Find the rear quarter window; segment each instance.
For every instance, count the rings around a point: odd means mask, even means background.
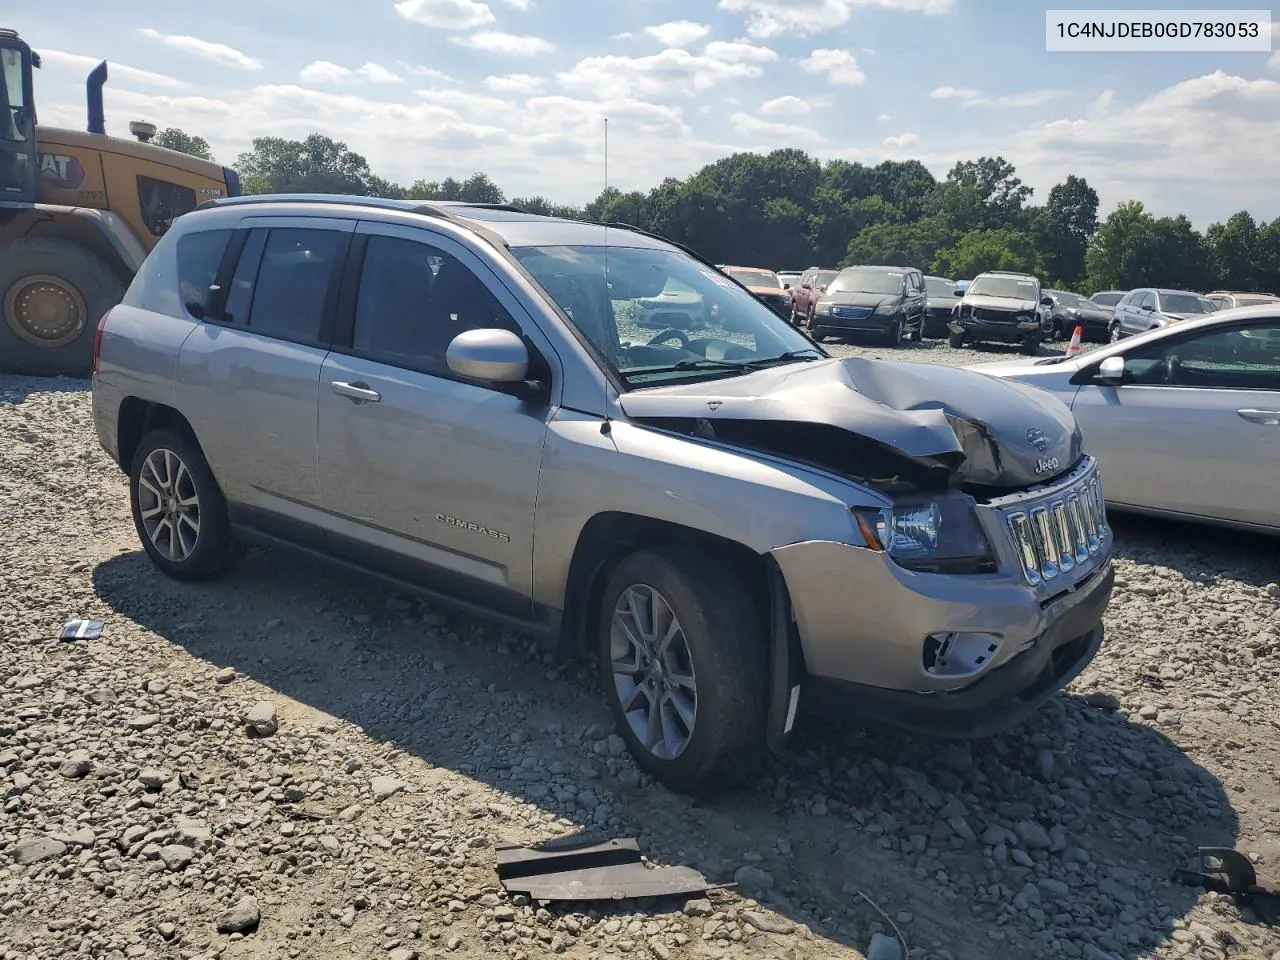
[[[179,237],[165,236],[151,252],[131,284],[122,302],[127,305],[176,318],[198,319],[210,286],[214,283],[231,230],[212,230],[186,233]],[[198,306],[194,314],[191,306]]]

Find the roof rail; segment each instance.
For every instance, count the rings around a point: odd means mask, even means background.
[[[449,207],[466,206],[457,204],[425,202],[368,196],[332,194],[253,194],[212,199],[197,205],[197,210],[210,208],[264,205],[270,203],[313,203],[319,205],[350,205],[397,211],[435,217],[465,228],[498,248],[505,249],[508,245],[500,235],[472,221],[468,221],[450,211]]]

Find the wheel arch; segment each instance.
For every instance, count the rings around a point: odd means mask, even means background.
[[[128,473],[134,457],[143,439],[157,429],[170,429],[189,439],[200,448],[200,442],[188,420],[174,407],[130,395],[121,403],[117,418],[117,448],[118,462],[122,470]]]
[[[41,239],[61,240],[78,246],[101,261],[127,286],[145,258],[146,250],[124,221],[108,211],[38,204],[5,218],[0,223],[0,244]]]
[[[784,749],[794,720],[794,699],[805,670],[803,650],[784,577],[775,559],[732,539],[673,522],[628,513],[611,511],[595,515],[582,527],[570,563],[558,641],[561,656],[579,656],[591,653],[591,626],[597,619],[610,572],[626,557],[639,550],[676,545],[699,549],[725,563],[726,569],[741,577],[747,592],[753,599],[769,647],[767,740],[769,748],[778,753]]]

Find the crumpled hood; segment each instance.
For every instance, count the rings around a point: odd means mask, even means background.
[[[989,310],[1003,311],[1011,313],[1022,313],[1031,314],[1036,311],[1036,305],[1033,301],[981,295],[966,295],[963,299],[963,305]]]
[[[1083,454],[1081,433],[1069,408],[1053,395],[1035,388],[962,369],[903,362],[850,358],[791,364],[727,379],[641,390],[623,394],[619,401],[627,417],[637,420],[706,422],[714,433],[718,421],[750,421],[834,428],[826,434],[837,444],[841,432],[848,435],[850,444],[868,440],[936,473],[940,471],[956,481],[1001,488],[1026,487],[1071,469]],[[814,449],[812,459],[823,460],[822,450]]]

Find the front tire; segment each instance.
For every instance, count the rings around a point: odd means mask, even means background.
[[[819,327],[814,327],[811,323],[809,330],[809,335],[811,339],[818,343],[823,343],[826,339],[827,335],[824,329]]]
[[[636,552],[621,562],[605,586],[597,626],[598,654],[603,683],[617,727],[637,764],[669,789],[684,793],[699,793],[740,780],[752,772],[763,748],[767,705],[767,647],[762,615],[741,582],[718,557],[699,550],[666,548]]]
[[[887,336],[889,346],[901,347],[904,339],[904,323],[901,317],[896,319]]]
[[[1021,352],[1026,355],[1034,355],[1038,352],[1041,342],[1040,336],[1030,336],[1025,339],[1020,346]]]
[[[959,333],[953,331],[948,334],[948,343],[951,348],[961,348],[965,346],[965,336],[963,332]]]
[[[1113,321],[1110,326],[1109,331],[1109,342],[1114,343],[1118,342],[1121,338],[1121,329],[1118,321]]]
[[[94,254],[75,243],[54,237],[14,241],[0,247],[0,370],[24,375],[89,377],[91,373],[94,334],[99,318],[122,300],[126,285],[120,276]]]
[[[198,445],[191,439],[169,429],[160,429],[145,436],[134,455],[129,474],[131,510],[138,536],[149,557],[163,573],[175,580],[186,581],[205,579],[221,574],[233,564],[236,553],[228,518],[225,500]]]

